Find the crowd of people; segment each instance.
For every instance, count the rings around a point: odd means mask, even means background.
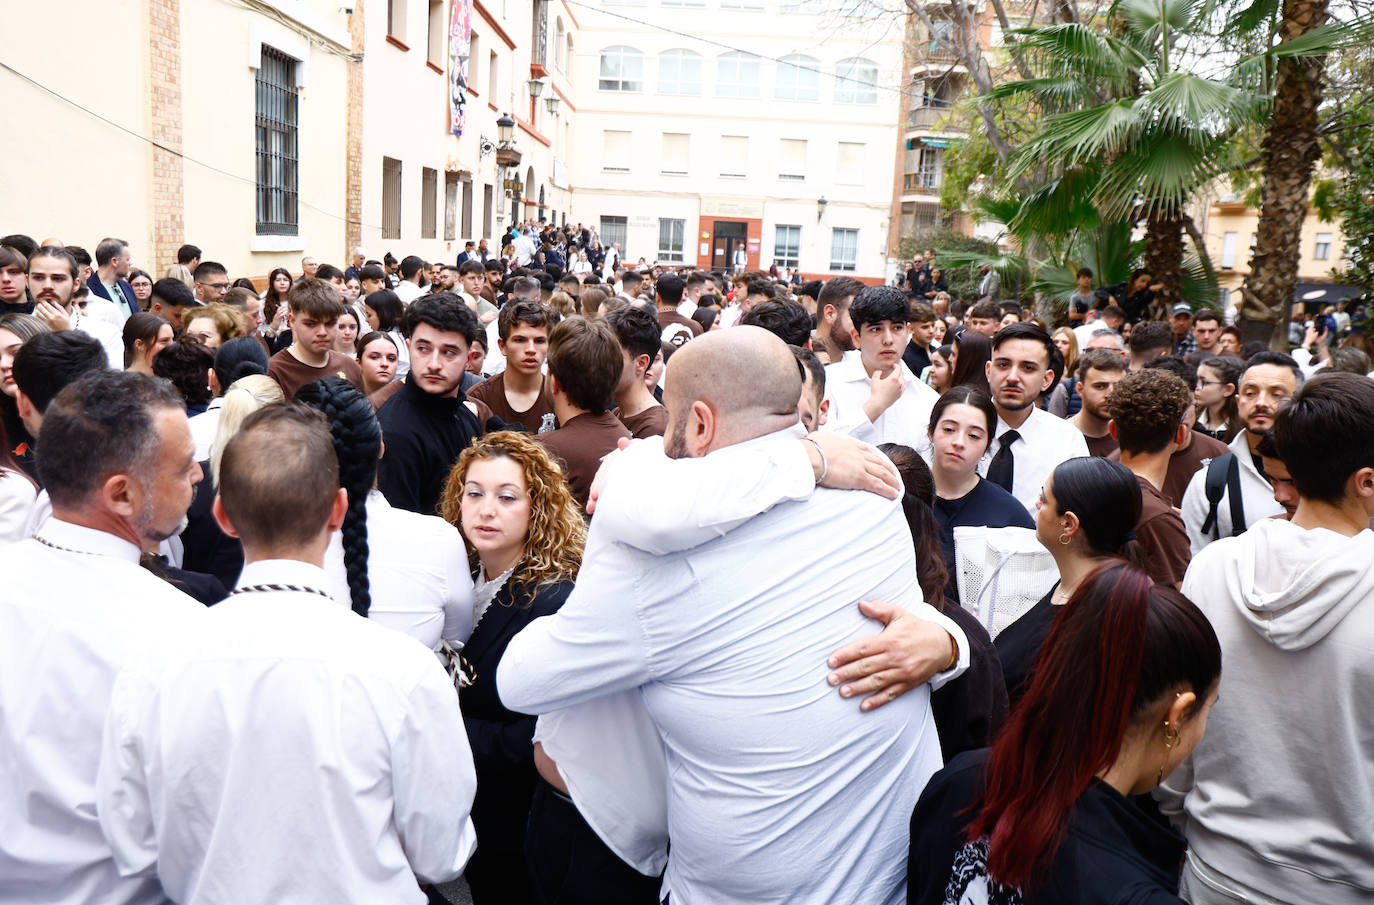
[[[1316,313],[1288,354],[1245,345],[1223,313],[1182,303],[1153,321],[1154,274],[1098,290],[1086,269],[1060,318],[1001,299],[995,272],[984,271],[975,298],[955,298],[931,249],[889,286],[731,267],[731,273],[630,261],[588,227],[521,223],[490,245],[469,241],[452,265],[355,249],[346,268],[308,258],[254,283],[185,245],[162,279],[134,267],[128,242],[106,237],[92,255],[54,239],[0,238],[0,764],[0,903],[436,902],[460,874],[478,905],[497,903],[1168,903],[1359,903],[1374,897],[1374,721],[1358,703],[1373,687],[1374,614],[1365,600],[1374,545],[1374,387],[1360,312]]]

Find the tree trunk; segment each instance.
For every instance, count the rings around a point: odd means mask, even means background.
[[[1263,167],[1262,198],[1255,249],[1248,274],[1241,289],[1239,325],[1243,342],[1261,340],[1277,351],[1287,351],[1287,325],[1297,278],[1301,232],[1308,208],[1309,183],[1319,155],[1317,109],[1321,100],[1324,57],[1299,59],[1285,59],[1278,62],[1272,114],[1262,145]],[[1281,43],[1287,43],[1326,22],[1328,0],[1282,0]]]
[[[1145,239],[1145,267],[1151,274],[1155,282],[1163,284],[1149,307],[1146,317],[1151,320],[1168,320],[1173,305],[1181,300],[1181,269],[1184,253],[1183,230],[1183,214],[1179,210],[1153,211],[1148,217]]]

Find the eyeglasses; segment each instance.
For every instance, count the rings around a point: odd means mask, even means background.
[[[208,288],[222,291],[226,291],[229,286],[227,282],[223,283],[204,283],[200,284]]]
[[[1225,382],[1221,381],[1211,381],[1200,378],[1196,381],[1196,388],[1203,388],[1212,385],[1224,385]]]

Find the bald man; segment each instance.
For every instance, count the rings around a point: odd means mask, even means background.
[[[887,600],[927,620],[948,624],[920,599],[910,534],[898,503],[870,493],[816,488],[724,528],[711,527],[697,546],[657,555],[617,540],[595,518],[576,587],[558,614],[533,622],[512,641],[496,673],[500,697],[511,710],[540,714],[587,706],[636,689],[656,740],[648,746],[612,736],[600,753],[607,791],[641,774],[635,754],[662,749],[667,837],[673,840],[663,886],[675,902],[899,903],[905,900],[905,857],[911,808],[941,759],[925,684],[878,709],[864,712],[830,688],[823,665],[832,651],[879,628],[858,609],[859,600]],[[667,369],[668,431],[660,448],[652,438],[632,445],[605,478],[597,512],[632,507],[659,492],[635,457],[692,459],[728,456],[731,468],[753,469],[758,482],[768,482],[770,463],[759,451],[802,435],[796,406],[803,386],[798,364],[781,340],[760,328],[746,326],[704,335],[676,352]],[[956,676],[966,660],[964,636],[955,627],[947,673]],[[682,460],[680,481],[701,481],[704,472]],[[702,484],[701,496],[719,490]]]

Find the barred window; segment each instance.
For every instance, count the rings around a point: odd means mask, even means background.
[[[256,232],[260,235],[298,235],[298,95],[296,85],[297,61],[268,46],[261,47],[261,62],[256,75],[256,150],[257,172],[256,199]]]

